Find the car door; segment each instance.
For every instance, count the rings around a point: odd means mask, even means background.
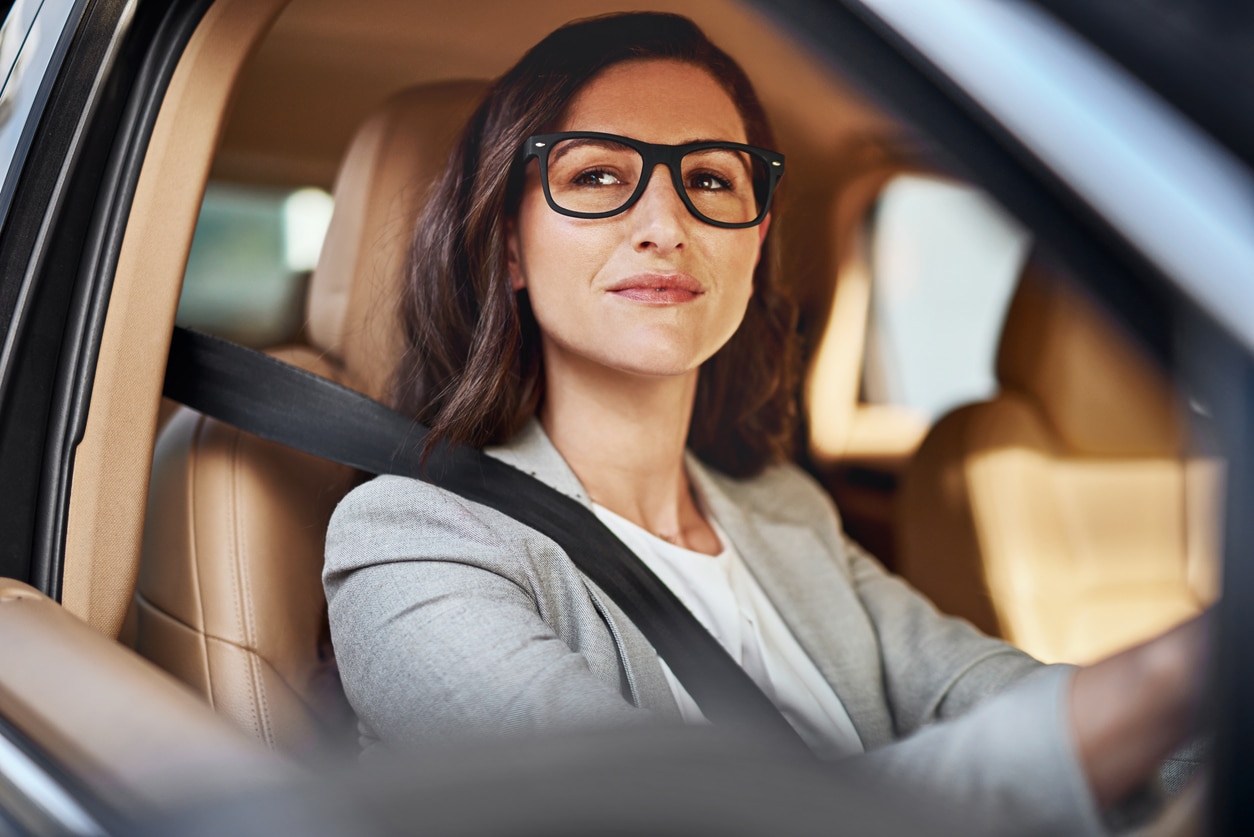
[[[274,768],[268,759],[164,674],[91,628],[60,605],[65,528],[75,447],[82,434],[100,337],[101,319],[138,165],[173,66],[207,3],[18,2],[9,10],[0,40],[0,63],[7,76],[0,94],[0,166],[5,172],[0,195],[0,396],[0,479],[5,487],[0,509],[0,832],[98,834],[124,829],[133,818],[201,790],[205,779],[243,771],[262,781]]]

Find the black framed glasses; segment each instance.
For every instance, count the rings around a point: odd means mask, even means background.
[[[530,136],[522,148],[522,163],[537,157],[545,199],[554,211],[571,217],[591,219],[606,218],[624,212],[640,199],[657,164],[668,167],[674,188],[689,211],[700,220],[720,228],[743,228],[761,224],[769,209],[770,202],[785,165],[783,154],[741,143],[712,141],[673,145],[653,144],[622,136],[598,132],[563,132]]]

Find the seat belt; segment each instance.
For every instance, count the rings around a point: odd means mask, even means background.
[[[423,466],[420,450],[428,428],[358,392],[259,352],[201,332],[175,327],[162,391],[165,396],[205,415],[269,441],[372,474],[390,474],[417,478],[503,513],[554,540],[584,574],[611,597],[651,643],[712,723],[768,731],[809,753],[805,744],[766,695],[670,590],[587,507],[528,474],[470,447],[438,443]]]

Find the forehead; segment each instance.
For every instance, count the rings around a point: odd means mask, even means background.
[[[610,67],[595,76],[578,92],[567,106],[558,130],[600,131],[628,136],[650,142],[673,144],[706,139],[718,139],[746,142],[744,123],[732,98],[706,69],[680,61],[650,59],[624,62]]]

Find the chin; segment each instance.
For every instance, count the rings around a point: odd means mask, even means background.
[[[687,374],[695,371],[718,350],[718,346],[710,346],[702,342],[688,340],[666,343],[655,340],[642,345],[629,346],[627,350],[619,355],[624,359],[624,366],[637,368],[644,374],[650,374],[662,376],[674,376]]]
[[[695,372],[700,364],[660,363],[641,362],[639,358],[630,362],[615,364],[611,367],[623,373],[639,377],[657,379],[680,378]]]

